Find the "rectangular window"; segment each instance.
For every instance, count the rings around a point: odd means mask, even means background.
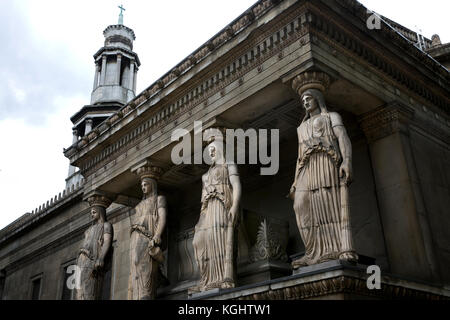
[[[60,270],[59,287],[58,294],[58,298],[62,300],[73,300],[75,295],[75,287],[74,289],[75,281],[75,267],[77,262],[76,259],[72,259],[61,264]],[[68,283],[69,280],[69,285]]]
[[[0,300],[4,299],[3,298],[3,294],[5,285],[6,275],[5,277],[5,272],[1,271],[0,272]]]
[[[69,266],[68,264],[67,266],[63,267],[63,272],[62,279],[63,277],[62,289],[62,293],[61,300],[72,300],[73,296],[73,289],[69,289],[67,282],[68,278],[72,275],[69,273],[67,273],[67,270]]]
[[[31,299],[34,300],[40,300],[41,286],[41,277],[32,280],[32,286]]]

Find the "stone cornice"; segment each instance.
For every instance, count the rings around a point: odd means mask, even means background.
[[[411,128],[424,132],[428,135],[434,137],[438,143],[443,144],[448,147],[448,141],[450,141],[449,126],[445,130],[445,124],[440,126],[435,124],[436,119],[429,118],[433,115],[427,115],[425,111],[419,116],[418,111],[399,102],[394,101],[362,115],[358,119],[360,126],[364,133],[369,143],[398,132],[409,135]]]
[[[311,15],[311,31],[323,41],[330,43],[333,47],[341,48],[349,55],[371,66],[371,72],[375,72],[395,86],[401,86],[416,96],[418,100],[422,100],[427,104],[433,104],[448,114],[450,113],[450,90],[450,73],[401,36],[385,25],[379,32],[385,37],[389,38],[388,44],[399,46],[402,51],[413,57],[416,62],[415,66],[406,62],[393,53],[386,50],[386,45],[373,38],[362,31],[355,28],[350,28],[344,22],[344,18],[329,19],[332,12],[318,6]],[[427,67],[428,73],[424,75],[416,66],[422,65]],[[337,25],[337,19],[341,19],[343,23]],[[365,25],[366,13],[362,19]]]
[[[133,40],[137,39],[136,38],[134,31],[130,28],[125,26],[126,25],[121,24],[117,24],[115,25],[111,25],[106,28],[103,32],[103,33],[106,38],[106,35],[109,30],[116,29],[123,29],[130,33],[130,36],[131,34]]]
[[[346,275],[342,275],[331,278],[305,283],[301,283],[294,286],[285,287],[277,289],[271,289],[261,292],[239,297],[238,300],[295,300],[310,299],[329,296],[329,295],[344,294],[352,295],[350,299],[356,299],[355,295],[360,296],[377,299],[387,299],[391,300],[408,299],[433,300],[450,300],[449,296],[439,294],[410,288],[404,286],[381,282],[381,289],[368,290],[367,285],[367,280]]]
[[[139,59],[138,54],[133,51],[120,47],[109,46],[107,47],[103,47],[98,50],[93,56],[95,61],[97,61],[101,55],[101,54],[105,52],[107,53],[114,54],[117,52],[121,52],[121,54],[125,54],[126,57],[130,59],[135,59],[136,61],[137,66],[138,68],[141,64]]]
[[[394,22],[394,26],[391,27],[385,23],[382,23],[380,32],[386,40],[387,40],[391,43],[396,45],[401,48],[402,52],[414,56],[419,63],[427,65],[432,70],[447,78],[447,82],[450,77],[450,72],[445,68],[434,60],[424,52],[415,47],[413,43],[402,34],[408,31],[413,32],[408,29]],[[338,3],[346,10],[359,20],[359,23],[363,29],[367,30],[366,24],[368,17],[372,14],[361,4],[355,0],[334,0],[334,2]],[[389,23],[392,20],[388,19],[385,21]]]
[[[370,112],[363,115],[359,118],[359,121],[368,141],[372,142],[390,135],[396,132],[401,131],[408,134],[408,124],[414,116],[414,109],[398,103],[392,103],[385,106],[380,107]]]
[[[365,298],[394,300],[405,299],[450,300],[450,291],[444,287],[412,279],[407,279],[381,271],[380,289],[369,289],[366,282],[371,274],[367,274],[367,266],[361,265],[353,265],[336,261],[324,263],[304,268],[300,273],[289,276],[247,286],[243,288],[235,288],[203,296],[202,299],[223,300],[296,300],[321,298],[336,299],[338,294],[343,299],[361,299]]]

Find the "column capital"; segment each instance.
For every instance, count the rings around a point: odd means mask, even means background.
[[[369,143],[383,138],[397,132],[408,134],[408,125],[414,117],[414,109],[397,101],[394,101],[362,115],[359,117],[358,121],[369,142]]]
[[[131,172],[139,176],[140,180],[142,180],[145,178],[149,178],[153,179],[158,180],[160,179],[164,172],[164,171],[161,167],[157,166],[156,166],[149,160],[145,160],[136,166],[132,168],[131,167]]]
[[[292,88],[297,94],[301,96],[303,92],[309,89],[317,89],[323,93],[328,90],[331,82],[331,79],[329,75],[323,72],[317,71],[308,71],[300,74],[295,77],[292,81]]]
[[[112,202],[114,197],[112,194],[98,190],[94,190],[85,195],[84,200],[88,202],[91,207],[94,206],[100,206],[107,209]]]

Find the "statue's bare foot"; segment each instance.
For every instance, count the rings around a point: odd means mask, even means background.
[[[358,260],[358,256],[355,252],[349,251],[348,251],[340,254],[339,259],[342,260],[343,260],[356,263]]]
[[[188,294],[198,293],[202,291],[200,286],[199,285],[195,285],[195,286],[188,288]]]
[[[221,288],[223,289],[227,289],[234,288],[235,286],[233,280],[229,279],[225,279],[223,283],[221,284]]]
[[[309,265],[308,264],[307,262],[308,260],[306,256],[304,256],[298,259],[293,261],[291,264],[293,268],[294,269],[298,269],[300,267]]]

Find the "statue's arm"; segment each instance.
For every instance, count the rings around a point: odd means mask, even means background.
[[[100,252],[96,265],[97,268],[102,268],[104,265],[104,260],[111,246],[113,238],[113,229],[112,225],[108,222],[107,221],[104,225],[103,244],[101,248]]]
[[[330,113],[330,117],[332,125],[333,131],[338,140],[339,146],[340,151],[342,156],[342,162],[339,171],[340,178],[344,180],[348,185],[352,180],[352,149],[351,142],[349,138],[346,130],[344,126],[341,118],[339,114],[335,113]]]
[[[295,191],[296,186],[297,182],[298,174],[299,176],[299,171],[300,157],[302,153],[302,146],[300,142],[300,127],[297,128],[298,144],[298,154],[296,164],[295,174],[294,177],[294,181],[291,187],[290,194],[293,194]]]
[[[201,202],[202,204],[201,209],[201,213],[205,208],[204,204],[204,200],[205,198],[207,193],[205,187],[206,182],[207,178],[207,174],[204,174],[202,177],[202,187]]]
[[[167,218],[167,202],[165,197],[163,196],[158,196],[158,222],[153,239],[155,243],[155,244],[160,245],[161,243],[162,231],[163,233],[166,224]]]
[[[241,185],[236,164],[229,164],[228,166],[229,178],[230,183],[232,187],[232,204],[230,210],[230,218],[233,225],[236,223],[238,213],[242,190],[241,189]]]

